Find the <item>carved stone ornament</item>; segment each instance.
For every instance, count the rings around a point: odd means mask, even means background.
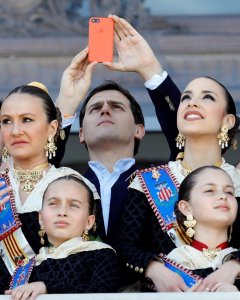
[[[0,22],[1,26],[0,37],[20,37],[71,36],[75,36],[81,34],[87,34],[88,28],[88,19],[92,16],[100,16],[107,17],[108,14],[116,14],[125,18],[137,28],[141,23],[141,27],[146,26],[148,18],[148,12],[143,5],[144,1],[142,0],[19,0],[0,0]]]

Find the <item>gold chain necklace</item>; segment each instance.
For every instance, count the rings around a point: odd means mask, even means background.
[[[24,183],[22,187],[21,186],[21,190],[27,193],[31,193],[31,192],[35,187],[36,183],[38,183],[42,176],[44,168],[45,169],[49,166],[48,162],[46,162],[44,163],[39,165],[34,168],[35,169],[29,170],[30,169],[25,170],[21,168],[15,169],[13,170],[15,175],[20,183]]]

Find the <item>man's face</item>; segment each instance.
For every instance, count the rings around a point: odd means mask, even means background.
[[[128,145],[134,149],[134,137],[139,138],[138,133],[140,125],[135,124],[129,101],[121,92],[114,90],[106,90],[95,94],[89,101],[86,106],[86,110],[81,129],[80,130],[80,142],[83,143],[84,141],[89,149],[93,147],[102,146],[102,143],[109,143],[119,145]]]

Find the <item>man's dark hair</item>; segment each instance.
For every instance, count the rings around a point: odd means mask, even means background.
[[[139,104],[135,99],[130,93],[130,92],[119,85],[116,82],[112,81],[105,81],[107,82],[97,87],[90,92],[84,101],[81,109],[79,119],[79,124],[81,128],[86,111],[86,106],[90,99],[96,94],[102,91],[109,90],[115,90],[120,92],[121,93],[129,100],[130,104],[130,108],[132,112],[134,118],[135,124],[143,124],[141,125],[145,126],[144,118],[143,115],[142,110]],[[140,143],[140,140],[139,140],[135,138],[134,153],[134,155],[136,155],[138,151]]]

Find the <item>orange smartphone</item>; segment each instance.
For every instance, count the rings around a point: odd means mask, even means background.
[[[109,18],[97,17],[91,17],[89,20],[89,49],[88,60],[91,62],[95,61],[100,62],[111,62],[113,59],[113,47],[114,29],[113,20]]]

